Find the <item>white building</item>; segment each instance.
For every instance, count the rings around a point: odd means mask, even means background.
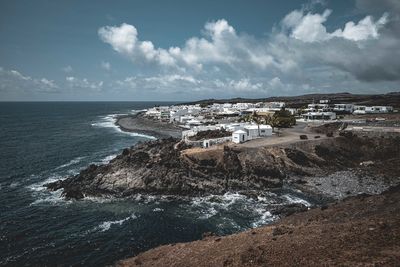
[[[356,105],[355,107],[354,105],[354,110],[353,114],[373,114],[386,113],[393,112],[393,107],[391,106],[364,106]]]
[[[305,121],[306,120],[335,120],[336,118],[336,113],[332,112],[309,112],[302,115]]]
[[[272,134],[272,127],[269,125],[257,125],[251,124],[253,125],[248,125],[244,126],[244,131],[248,132],[247,133],[247,140],[251,140],[260,137],[271,136]]]
[[[232,133],[232,142],[237,143],[242,143],[247,141],[247,132],[246,132],[242,130],[238,130]]]
[[[333,111],[333,108],[328,104],[308,104],[308,108],[304,110],[307,112],[329,112]]]
[[[232,142],[237,143],[241,143],[261,137],[273,136],[272,135],[272,127],[269,125],[257,125],[251,124],[253,125],[246,125],[241,129],[237,130],[232,133]]]
[[[354,109],[354,105],[352,104],[334,104],[334,106],[333,111],[337,113],[345,113],[349,114],[353,113]]]

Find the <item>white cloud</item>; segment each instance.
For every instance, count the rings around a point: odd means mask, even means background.
[[[135,27],[124,23],[120,26],[108,26],[100,28],[98,32],[102,41],[111,45],[114,50],[136,62],[141,62],[156,63],[162,66],[174,67],[182,71],[188,69],[200,71],[204,65],[211,64],[220,64],[229,66],[233,69],[247,67],[243,65],[249,65],[253,67],[265,69],[270,66],[280,67],[279,62],[274,61],[274,58],[267,53],[264,44],[249,36],[243,35],[238,35],[233,27],[226,20],[222,19],[212,22],[206,23],[204,27],[204,38],[193,37],[188,39],[182,47],[156,48],[151,41],[140,41]]]
[[[102,27],[97,31],[102,41],[111,45],[115,51],[121,54],[129,57],[134,60],[140,60],[143,58],[148,61],[152,62],[156,62],[162,65],[173,65],[174,61],[168,52],[162,49],[155,49],[153,44],[149,41],[139,41],[137,37],[138,33],[135,27],[128,24],[124,23],[119,26],[108,26]]]
[[[109,26],[103,27],[98,30],[98,33],[100,37],[104,42],[108,43],[112,46],[114,50],[122,54],[130,55],[133,54],[137,40],[137,31],[135,27],[128,24],[124,23],[119,27],[113,26]]]
[[[331,33],[328,32],[324,24],[332,12],[331,10],[327,9],[321,14],[314,14],[310,13],[304,14],[304,10],[295,10],[288,14],[282,21],[283,25],[291,31],[291,37],[306,42],[317,42],[326,41],[336,37],[354,41],[361,41],[371,39],[377,39],[379,36],[379,31],[388,21],[388,13],[383,14],[379,20],[375,22],[371,16],[367,16],[363,19],[356,23],[352,21],[347,22],[343,30],[342,29],[338,29]]]
[[[331,12],[330,10],[326,10],[322,15],[318,14],[313,14],[309,13],[306,15],[298,18],[298,12],[295,11],[296,19],[300,19],[293,24],[289,26],[293,27],[291,35],[292,37],[302,41],[307,42],[324,41],[332,37],[327,33],[325,26],[323,24],[327,19]]]
[[[155,82],[159,83],[163,85],[167,85],[176,82],[185,82],[195,84],[197,83],[197,80],[192,77],[194,76],[184,76],[176,74],[172,74],[174,75],[167,75],[152,77],[144,78],[145,81],[150,82]]]
[[[33,79],[31,77],[22,75],[21,73],[15,70],[10,70],[9,73],[14,76],[18,78],[19,79],[26,81],[29,81]]]
[[[346,23],[344,30],[338,29],[331,35],[337,37],[342,37],[349,40],[357,41],[366,40],[371,38],[376,40],[379,36],[379,31],[388,21],[388,15],[386,12],[376,23],[371,16],[367,16],[363,19],[357,24],[351,21]]]
[[[0,86],[2,90],[13,91],[19,91],[42,92],[56,92],[60,87],[52,80],[45,78],[34,78],[30,76],[25,75],[20,72],[16,70],[5,70],[4,68],[0,68],[0,80],[1,86]]]
[[[263,84],[261,83],[252,83],[249,78],[244,78],[236,81],[234,80],[229,81],[229,85],[228,87],[232,88],[238,91],[255,91],[260,90],[263,88]]]
[[[201,37],[190,37],[181,47],[158,48],[149,40],[140,40],[138,32],[134,26],[126,24],[118,26],[107,26],[99,29],[99,37],[120,54],[130,59],[136,64],[157,64],[158,68],[152,68],[148,77],[134,76],[119,80],[115,84],[119,89],[128,88],[138,90],[154,90],[158,92],[206,92],[223,95],[232,93],[243,96],[259,96],[267,94],[298,94],[321,90],[352,91],[354,86],[365,86],[368,81],[392,83],[400,79],[400,63],[396,61],[400,55],[399,47],[400,43],[399,36],[389,31],[394,21],[388,12],[375,19],[371,16],[364,16],[360,21],[349,21],[341,27],[336,27],[332,30],[327,30],[328,19],[333,11],[327,10],[321,13],[315,13],[304,7],[302,10],[295,10],[286,15],[266,38],[257,38],[238,32],[224,19],[205,23]],[[324,5],[325,1],[314,1],[314,5],[319,4]]]
[[[102,89],[104,82],[102,81],[90,81],[86,78],[83,78],[83,79],[72,76],[68,76],[67,78],[66,76],[66,81],[70,88],[90,89],[97,91]]]
[[[55,89],[59,87],[55,84],[55,82],[54,81],[46,79],[47,78],[43,78],[39,80],[40,82],[41,83],[45,85],[50,88]]]
[[[111,64],[108,62],[103,62],[105,61],[101,62],[101,66],[103,69],[108,71],[111,70]]]
[[[65,73],[69,73],[73,72],[73,68],[69,65],[67,66],[66,66],[62,69]]]

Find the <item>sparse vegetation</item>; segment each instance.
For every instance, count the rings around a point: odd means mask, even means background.
[[[197,134],[191,137],[188,138],[193,141],[197,141],[205,139],[209,139],[225,137],[232,135],[232,133],[223,129],[219,130],[210,130],[198,132]]]

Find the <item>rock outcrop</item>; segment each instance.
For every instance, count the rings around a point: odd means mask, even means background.
[[[209,149],[190,148],[174,145],[179,141],[172,138],[142,143],[125,150],[108,164],[98,166],[92,165],[75,176],[46,185],[51,190],[63,189],[63,195],[67,198],[79,199],[88,196],[110,195],[123,197],[138,193],[194,196],[208,194],[220,194],[230,191],[263,190],[280,187],[290,179],[328,173],[349,168],[360,168],[360,163],[371,160],[375,162],[387,161],[395,165],[399,163],[400,153],[400,138],[368,138],[358,137],[351,134],[344,136],[321,140],[311,140],[285,146],[250,148],[242,146],[237,147],[232,145]],[[373,168],[380,164],[375,164],[367,167],[374,171],[381,172]],[[395,172],[399,172],[398,168],[387,168]]]

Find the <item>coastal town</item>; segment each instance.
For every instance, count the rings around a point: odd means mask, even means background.
[[[329,100],[325,99],[320,99],[301,108],[296,108],[288,106],[285,102],[261,102],[253,103],[241,102],[233,103],[189,104],[153,107],[143,111],[144,117],[156,121],[173,125],[182,128],[182,142],[190,145],[194,147],[199,147],[208,148],[215,145],[230,142],[238,144],[261,138],[270,138],[281,133],[282,128],[289,128],[300,124],[303,128],[309,125],[320,125],[335,122],[350,123],[366,126],[370,119],[363,119],[362,115],[370,115],[375,116],[373,121],[383,121],[387,120],[379,115],[397,113],[392,106],[373,106],[359,105],[348,103],[333,103]],[[299,134],[299,138],[306,139],[308,136]],[[317,139],[321,136],[313,136]],[[354,116],[359,117],[354,120]]]
[[[211,266],[200,262],[211,255],[215,255],[216,262],[225,262],[232,259],[239,264],[231,266],[243,266],[243,259],[247,257],[261,259],[260,264],[244,266],[265,266],[264,255],[282,248],[295,256],[302,265],[309,266],[317,260],[322,266],[326,258],[331,258],[331,250],[335,255],[346,255],[340,259],[359,264],[361,257],[367,264],[376,258],[381,259],[385,266],[395,266],[398,261],[398,253],[385,254],[393,245],[387,240],[388,236],[398,236],[399,229],[400,169],[400,121],[399,104],[400,94],[364,96],[346,94],[335,94],[329,99],[324,95],[314,100],[309,95],[293,97],[285,101],[259,101],[255,103],[244,101],[205,100],[198,103],[153,106],[143,110],[135,109],[132,113],[116,117],[115,124],[119,129],[143,140],[122,150],[120,154],[105,164],[92,164],[78,174],[43,185],[51,192],[60,192],[67,201],[98,197],[131,198],[146,203],[147,197],[177,201],[211,199],[212,212],[205,220],[215,220],[214,206],[226,197],[233,203],[232,198],[239,198],[255,205],[261,201],[265,208],[261,211],[263,220],[262,224],[251,226],[248,231],[224,237],[220,232],[203,234],[203,239],[189,243],[161,246],[119,262],[116,266],[170,266],[179,259],[180,266],[193,266],[185,258],[195,259],[199,266]],[[312,246],[316,246],[315,255],[310,260],[303,257]],[[288,256],[274,257],[277,266],[287,262]],[[239,256],[233,257],[228,251],[234,248]],[[344,98],[358,99],[358,101],[338,101]],[[350,257],[343,252],[355,251]],[[271,196],[282,197],[277,202]],[[314,240],[323,240],[316,245]],[[377,251],[372,256],[368,251]],[[194,255],[191,251],[202,252]],[[372,235],[375,242],[370,242]],[[304,240],[309,240],[305,247]],[[232,211],[231,206],[226,209]]]
[[[186,0],[49,1],[3,0],[0,4],[0,257],[0,267],[39,266],[151,267],[400,266],[400,0],[233,0],[206,1]]]

